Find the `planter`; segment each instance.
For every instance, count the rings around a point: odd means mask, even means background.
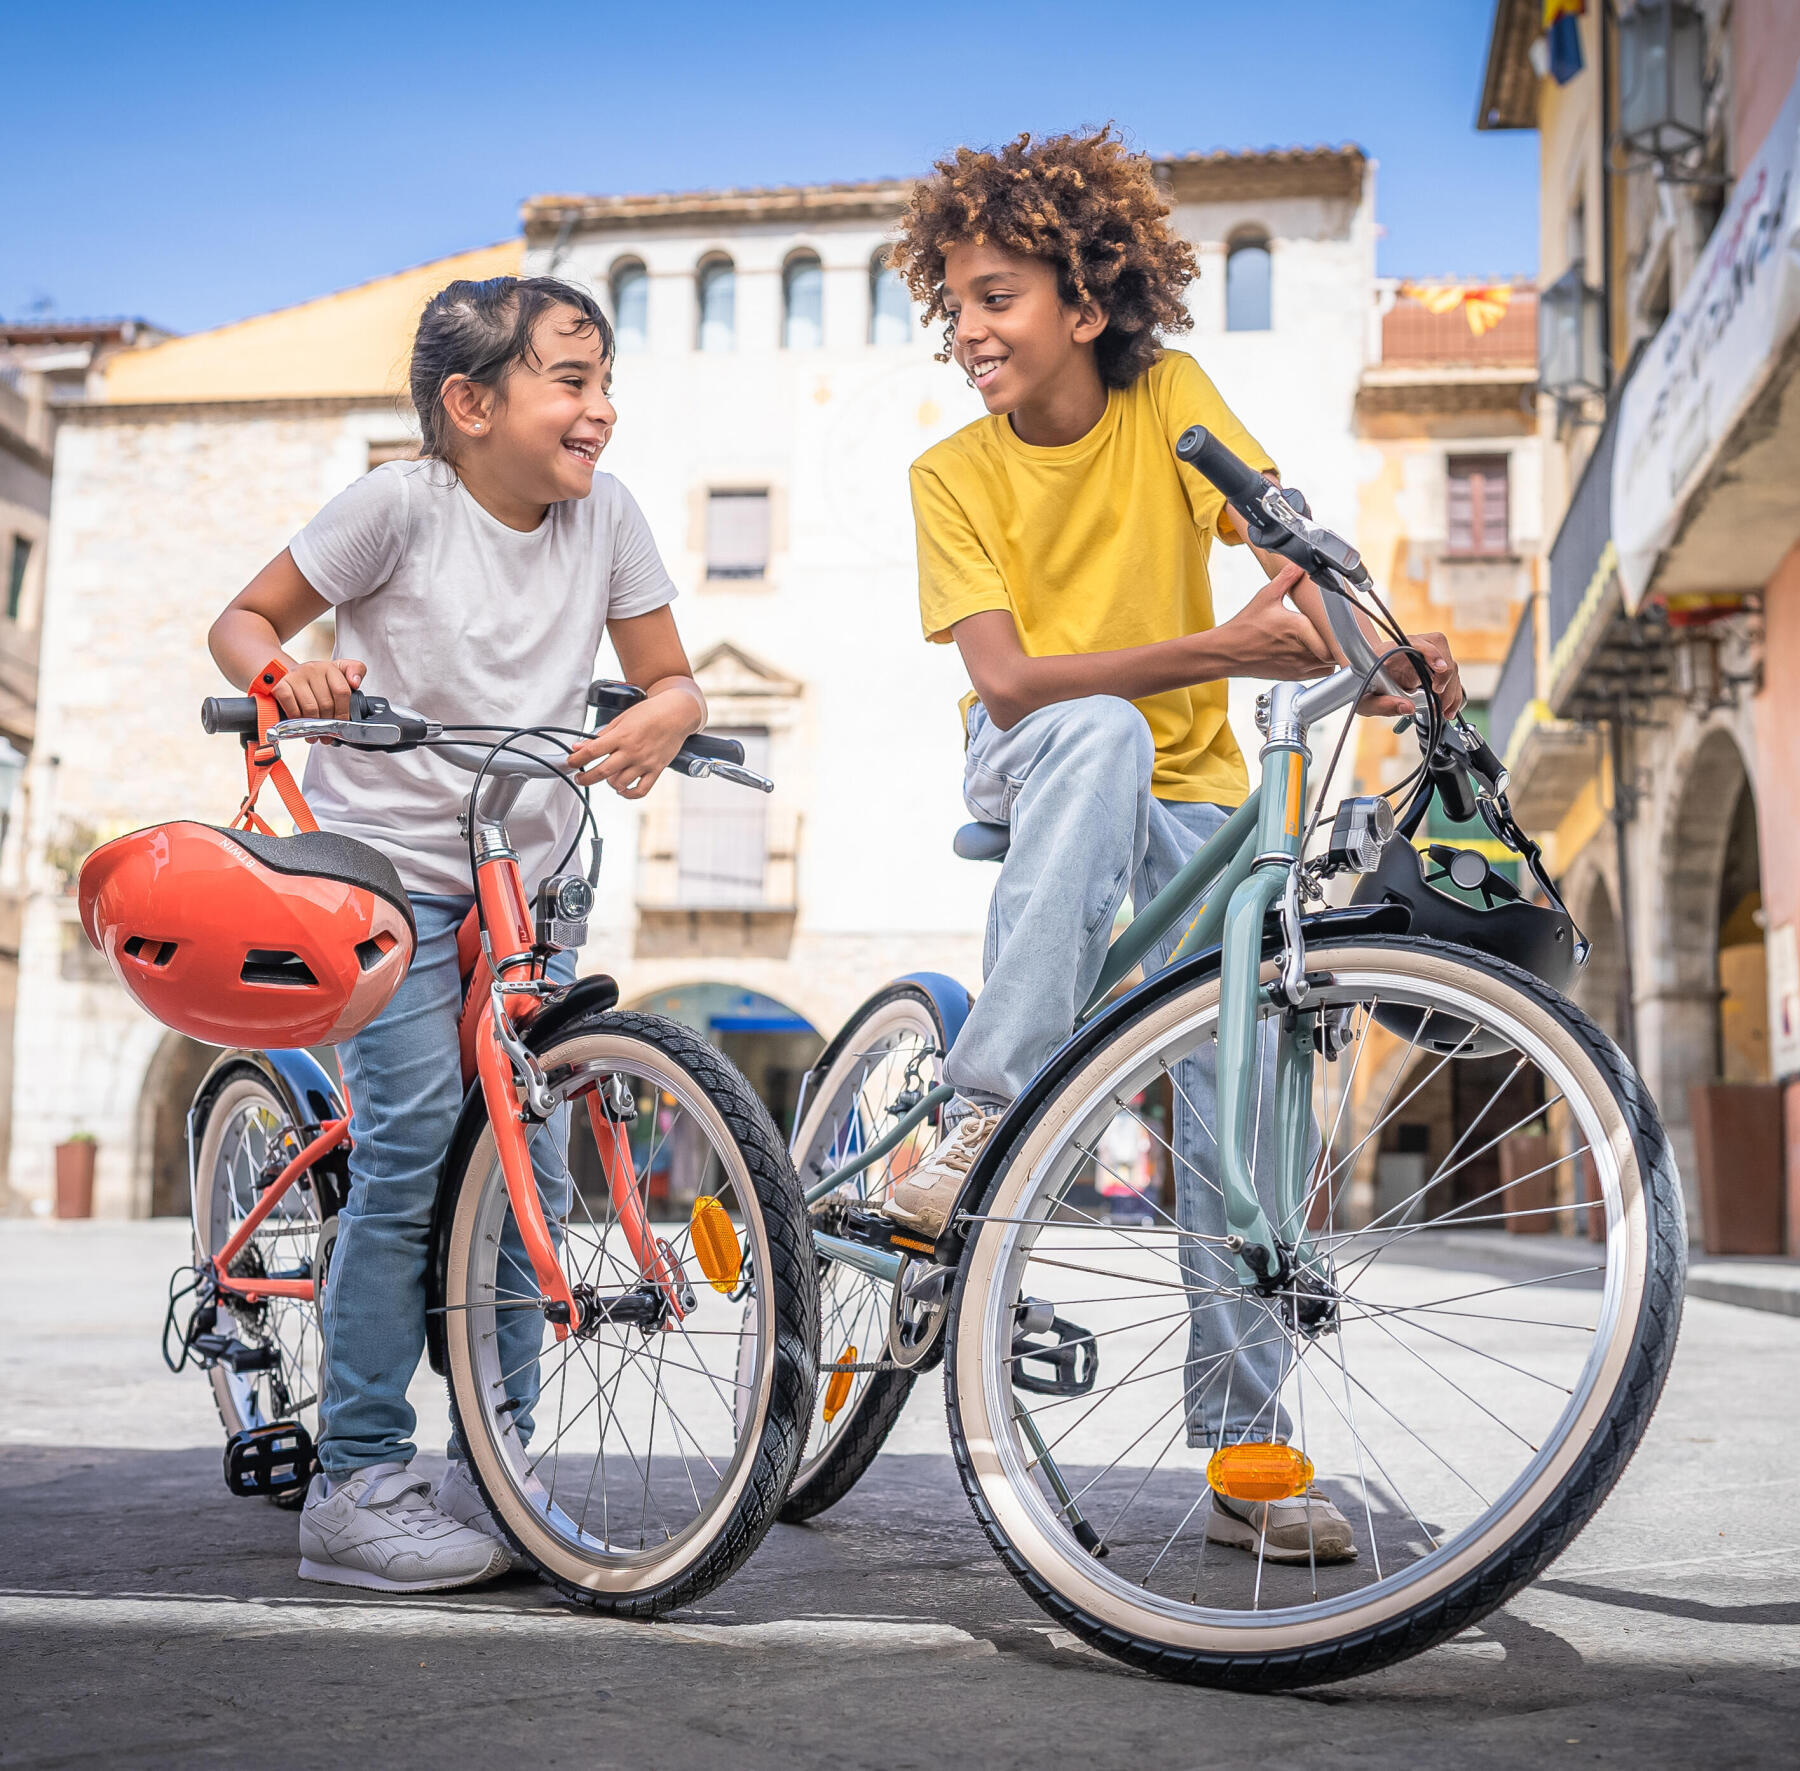
[[[1690,1109],[1705,1249],[1712,1254],[1779,1256],[1784,1252],[1784,1117],[1779,1084],[1712,1083],[1690,1087]]]
[[[1503,1138],[1498,1147],[1500,1177],[1504,1188],[1502,1209],[1509,1214],[1527,1212],[1533,1215],[1519,1217],[1508,1215],[1504,1227],[1509,1234],[1545,1234],[1557,1227],[1555,1188],[1558,1168],[1549,1136],[1546,1132],[1516,1132]]]
[[[55,1146],[55,1189],[54,1216],[59,1219],[84,1219],[93,1217],[93,1210],[97,1145],[92,1139],[77,1139]]]

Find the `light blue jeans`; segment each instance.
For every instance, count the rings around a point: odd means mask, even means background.
[[[1140,910],[1223,824],[1228,811],[1214,804],[1160,800],[1152,792],[1154,749],[1149,727],[1134,704],[1098,695],[1046,706],[1002,732],[976,703],[970,713],[963,797],[975,817],[1011,826],[1011,843],[991,900],[984,953],[984,984],[946,1062],[943,1075],[965,1101],[991,1109],[1012,1102],[1068,1037],[1099,975],[1125,893]],[[1288,1361],[1288,1339],[1260,1301],[1228,1299],[1216,1288],[1236,1283],[1217,1241],[1226,1230],[1216,1151],[1215,1049],[1209,1044],[1172,1068],[1176,1218],[1181,1229],[1215,1241],[1182,1240],[1182,1272],[1194,1294],[1187,1356],[1188,1441],[1194,1445],[1289,1436],[1289,1418],[1275,1399]],[[1261,1041],[1255,1176],[1260,1197],[1274,1209],[1274,1040]],[[1183,930],[1181,923],[1145,960],[1146,973],[1165,965]]]
[[[330,1264],[324,1311],[325,1352],[319,1456],[332,1481],[373,1463],[411,1461],[416,1416],[405,1395],[425,1345],[426,1280],[432,1212],[441,1168],[463,1100],[458,1024],[462,1000],[455,937],[473,900],[467,897],[413,896],[418,946],[410,969],[390,1005],[369,1027],[337,1048],[352,1109],[351,1185]],[[535,1310],[497,1311],[499,1351],[521,1438],[528,1439],[538,1386],[537,1354],[545,1327]],[[534,1134],[532,1148],[540,1192],[553,1231],[569,1209],[566,1109]],[[502,1239],[501,1284],[510,1270],[520,1291],[536,1291],[511,1215]],[[575,955],[561,952],[551,960],[550,973],[565,983],[573,978]],[[464,1455],[454,1426],[450,1456]]]

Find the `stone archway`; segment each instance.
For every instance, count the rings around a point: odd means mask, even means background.
[[[1591,945],[1588,963],[1577,973],[1570,990],[1571,999],[1616,1043],[1625,1044],[1622,1034],[1631,1010],[1625,996],[1627,981],[1626,957],[1611,887],[1605,875],[1595,869],[1584,893],[1571,893],[1577,924]]]
[[[132,1197],[138,1214],[153,1217],[186,1217],[190,1210],[187,1117],[197,1087],[219,1054],[216,1048],[171,1032],[161,1040],[146,1071],[140,1091]]]
[[[1753,789],[1741,751],[1729,732],[1715,725],[1695,745],[1660,837],[1660,903],[1646,921],[1645,938],[1639,948],[1638,1063],[1662,1113],[1677,1163],[1686,1176],[1697,1174],[1689,1088],[1719,1079],[1722,1061],[1720,937],[1738,906],[1720,907],[1729,884],[1746,876],[1745,833],[1754,848],[1756,823]],[[1699,1232],[1697,1190],[1689,1189],[1690,1230]],[[1754,876],[1754,854],[1747,869]]]

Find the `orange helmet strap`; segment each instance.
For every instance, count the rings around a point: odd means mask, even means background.
[[[289,672],[279,659],[273,659],[259,671],[248,686],[257,706],[258,732],[256,743],[244,743],[248,789],[232,826],[271,835],[276,834],[255,809],[264,782],[271,780],[297,829],[309,833],[319,829],[300,789],[279,753],[279,746],[268,741],[268,729],[284,717],[274,695],[274,686]]]

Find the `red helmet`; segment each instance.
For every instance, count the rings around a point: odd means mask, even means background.
[[[293,1047],[336,1042],[363,1029],[387,1006],[409,967],[417,937],[410,902],[391,862],[369,845],[330,831],[273,836],[182,821],[141,829],[96,849],[80,869],[79,902],[83,927],[130,995],[161,1023],[199,1040],[221,1045]]]

